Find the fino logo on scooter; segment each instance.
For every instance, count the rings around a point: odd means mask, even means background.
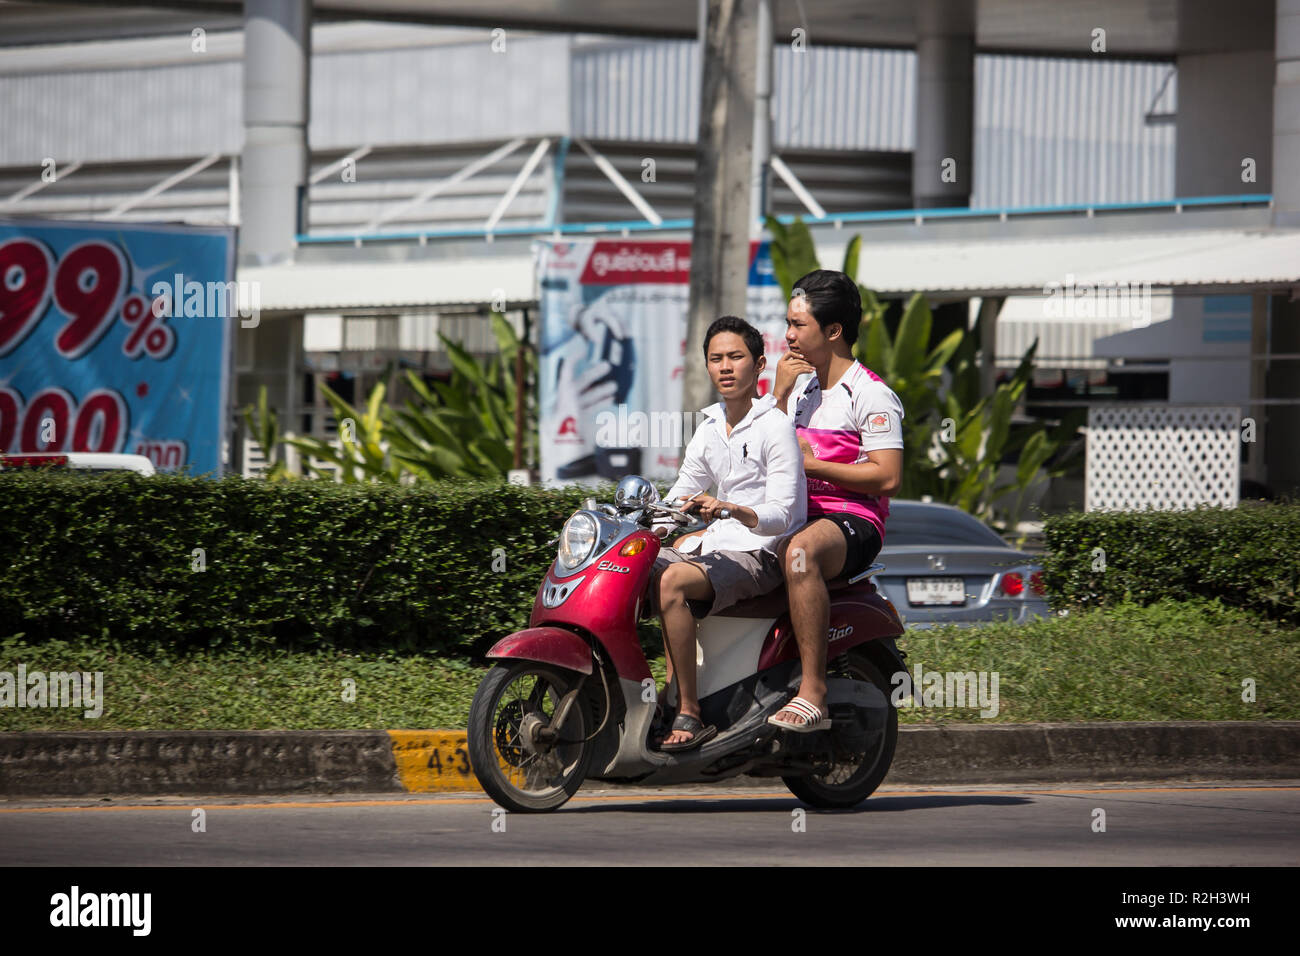
[[[630,573],[630,568],[619,566],[614,564],[608,560],[603,560],[597,566],[597,570],[605,570],[614,571],[620,573]]]

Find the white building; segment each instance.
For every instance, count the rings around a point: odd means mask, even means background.
[[[487,306],[504,304],[522,328],[537,302],[532,246],[536,238],[621,230],[690,238],[700,71],[697,0],[639,4],[516,2],[177,2],[168,6],[112,11],[72,5],[0,4],[0,98],[9,133],[0,144],[0,215],[240,224],[240,277],[261,283],[264,323],[237,336],[236,408],[268,382],[284,423],[325,434],[332,426],[312,386],[318,375],[344,375],[359,396],[392,361],[445,369],[438,331],[488,352]],[[1300,487],[1300,326],[1290,290],[1300,287],[1300,29],[1298,0],[1252,0],[1222,7],[1185,1],[1156,6],[1102,0],[1060,5],[993,0],[978,5],[811,0],[773,5],[771,209],[811,220],[825,262],[837,262],[848,235],[863,234],[861,281],[890,297],[925,291],[949,324],[985,307],[990,379],[1039,337],[1039,400],[1052,408],[1114,400],[1234,405],[1259,420],[1259,440],[1246,448],[1243,474],[1280,492]],[[1056,307],[1043,290],[1068,285],[1149,290],[1150,306],[1139,316]],[[953,154],[953,181],[921,182],[916,171]],[[30,189],[46,158],[60,166],[58,182]]]

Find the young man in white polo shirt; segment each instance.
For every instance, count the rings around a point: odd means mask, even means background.
[[[758,378],[765,365],[762,336],[743,319],[726,315],[712,323],[705,335],[704,352],[709,375],[723,401],[703,410],[709,418],[694,433],[686,449],[678,478],[666,498],[668,504],[687,498],[682,508],[714,522],[702,533],[678,541],[679,547],[662,549],[655,565],[660,574],[655,586],[670,664],[678,682],[679,713],[660,748],[667,751],[692,749],[716,734],[716,728],[702,726],[696,679],[696,618],[716,613],[743,600],[769,592],[782,584],[782,570],[774,549],[777,539],[804,524],[807,506],[802,457],[791,421],[776,408],[773,396],[757,397]],[[707,493],[716,486],[716,497]]]

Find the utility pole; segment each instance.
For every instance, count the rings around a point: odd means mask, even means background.
[[[751,231],[751,196],[759,10],[759,0],[708,0],[707,23],[702,45],[700,118],[696,157],[696,187],[690,277],[690,290],[682,410],[690,414],[710,403],[714,391],[704,363],[698,358],[704,333],[711,322],[722,314],[745,314]]]

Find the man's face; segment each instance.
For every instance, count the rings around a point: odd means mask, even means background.
[[[758,376],[765,362],[765,358],[761,356],[756,361],[740,335],[733,332],[718,332],[709,342],[707,352],[707,366],[712,383],[724,400],[742,395],[748,390],[755,388]]]
[[[825,335],[813,315],[807,301],[803,296],[793,296],[789,303],[787,313],[786,343],[791,352],[813,365],[818,366],[828,361],[832,355],[830,341]],[[831,325],[830,330],[832,334],[838,336],[839,325]]]

